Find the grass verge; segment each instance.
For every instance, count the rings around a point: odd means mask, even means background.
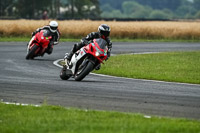
[[[186,133],[199,133],[200,129],[200,122],[197,120],[178,119],[172,118],[167,118],[155,117],[147,118],[140,114],[136,114],[115,112],[97,111],[87,110],[71,109],[67,109],[63,107],[55,106],[49,106],[45,105],[40,107],[29,106],[25,106],[7,105],[0,102],[0,132],[3,133],[47,133],[45,132],[52,133],[100,133],[104,132],[109,133],[134,133],[173,133],[177,132]]]
[[[102,67],[99,71],[94,71],[95,73],[124,77],[143,79],[159,80],[164,81],[169,81],[178,82],[189,83],[200,84],[200,68],[199,70],[200,62],[200,51],[192,51],[190,52],[173,52],[159,53],[153,54],[131,55],[124,55],[112,56]]]
[[[26,42],[30,41],[31,37],[32,36],[26,37],[27,36],[18,37],[14,37],[10,36],[12,37],[2,37],[0,38],[0,42]],[[78,42],[80,41],[80,39],[68,38],[61,38],[60,41],[63,42],[75,42],[73,41]]]

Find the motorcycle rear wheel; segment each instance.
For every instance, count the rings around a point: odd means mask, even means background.
[[[75,80],[77,81],[81,81],[84,77],[85,79],[85,76],[89,74],[93,69],[94,67],[93,63],[89,61],[86,66],[87,67],[85,67],[80,71],[82,72],[80,72],[75,75]]]
[[[34,44],[34,45],[28,52],[26,56],[27,61],[29,59],[34,59],[34,57],[36,50],[40,47],[38,46]]]

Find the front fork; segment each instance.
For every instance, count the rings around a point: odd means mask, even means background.
[[[96,67],[100,64],[98,60],[98,59],[93,56],[89,56],[91,57],[88,59],[94,66],[94,69]]]
[[[33,41],[35,36],[34,35],[30,41],[29,41],[27,49],[27,53],[28,53],[30,49],[30,45],[31,45]]]

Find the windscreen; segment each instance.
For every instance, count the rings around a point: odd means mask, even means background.
[[[98,44],[101,49],[106,49],[107,47],[107,43],[104,39],[100,38],[96,39],[96,41],[97,45]]]
[[[46,30],[41,30],[43,31],[43,35],[44,37],[48,37],[52,35],[51,34],[50,31],[45,29]]]

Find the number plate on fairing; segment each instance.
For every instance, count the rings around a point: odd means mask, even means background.
[[[86,53],[83,49],[84,48],[81,48],[79,53],[78,54],[77,56],[76,52],[72,57],[71,62],[73,65],[73,67],[71,69],[72,73],[74,74],[76,66],[77,61],[81,59]]]

